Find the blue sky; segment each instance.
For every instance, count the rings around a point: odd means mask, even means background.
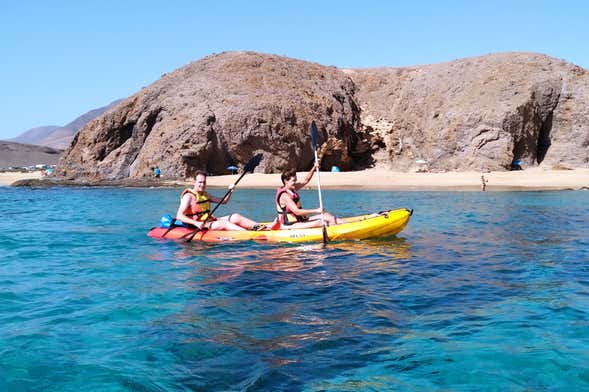
[[[497,1],[480,3],[471,1],[305,1],[196,1],[107,0],[95,1],[22,1],[0,0],[0,106],[2,113],[0,124],[0,139],[13,137],[30,128],[45,125],[64,125],[89,110],[103,106],[116,99],[127,97],[160,78],[162,74],[210,54],[231,50],[251,50],[282,55],[340,67],[405,66],[434,63],[504,51],[522,51],[543,53],[589,68],[589,5],[583,1],[556,2],[552,1]]]

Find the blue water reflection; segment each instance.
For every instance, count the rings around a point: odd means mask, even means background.
[[[163,214],[175,211],[179,190],[56,188],[47,190],[0,188],[3,218],[0,222],[0,382],[2,390],[395,390],[580,390],[589,388],[588,354],[589,287],[588,192],[381,192],[325,191],[325,208],[343,216],[400,207],[416,209],[408,228],[396,237],[328,244],[274,245],[251,242],[219,245],[155,241],[144,234]],[[239,190],[220,212],[239,211],[260,220],[272,218],[272,190]],[[304,203],[314,206],[316,194],[305,190]]]

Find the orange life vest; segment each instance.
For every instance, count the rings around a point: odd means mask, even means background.
[[[210,197],[208,193],[199,194],[195,192],[191,189],[186,189],[182,192],[181,199],[188,193],[194,196],[184,214],[189,217],[198,221],[205,221],[209,217],[210,211]]]

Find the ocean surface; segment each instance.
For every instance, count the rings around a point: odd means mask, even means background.
[[[415,209],[408,227],[394,238],[328,244],[282,245],[247,243],[214,245],[155,241],[145,235],[164,213],[175,213],[181,189],[62,188],[42,189],[0,187],[0,391],[359,391],[589,391],[589,191],[539,192],[381,192],[323,190],[326,210],[345,216],[403,207]],[[217,215],[237,211],[256,219],[272,219],[274,190],[236,190],[229,205],[220,207]],[[309,208],[318,206],[316,192],[303,191],[303,202]],[[221,197],[225,190],[210,190]]]

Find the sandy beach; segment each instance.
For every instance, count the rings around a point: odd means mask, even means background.
[[[393,172],[381,169],[371,169],[353,172],[320,172],[321,189],[407,190],[450,190],[481,191],[481,174],[487,179],[486,191],[565,190],[589,189],[589,168],[579,168],[571,170],[544,170],[540,168],[532,168],[521,171],[493,172],[486,173],[476,172],[416,173]],[[280,183],[280,175],[255,173],[245,175],[238,186],[242,188],[276,188]],[[18,180],[25,179],[41,179],[41,172],[29,173],[0,173],[0,185],[9,185]],[[211,187],[226,187],[237,179],[239,175],[209,176],[207,184]],[[156,184],[167,186],[183,186],[181,182],[162,179]],[[314,177],[309,184],[309,188],[315,188],[318,182]],[[303,178],[306,172],[299,172],[298,177]],[[187,184],[192,183],[188,179]]]
[[[482,183],[481,174],[487,179],[486,191],[525,190],[542,190],[589,189],[589,169],[585,168],[570,170],[544,170],[537,168],[519,171],[481,173],[477,172],[414,173],[393,172],[380,169],[372,169],[354,172],[320,172],[321,189],[411,190],[451,190],[480,191]],[[280,184],[280,174],[259,174],[255,173],[246,175],[238,185],[244,188],[274,188]],[[224,176],[210,176],[207,184],[212,187],[224,187],[237,179],[238,175],[228,175]],[[315,188],[318,182],[314,177],[309,184],[310,188]],[[306,172],[299,172],[297,178],[303,178]]]
[[[17,172],[4,172],[0,173],[0,186],[6,186],[10,185],[15,182],[20,180],[33,179],[41,179],[42,177],[41,171],[36,171],[34,172],[27,172],[23,173]]]

